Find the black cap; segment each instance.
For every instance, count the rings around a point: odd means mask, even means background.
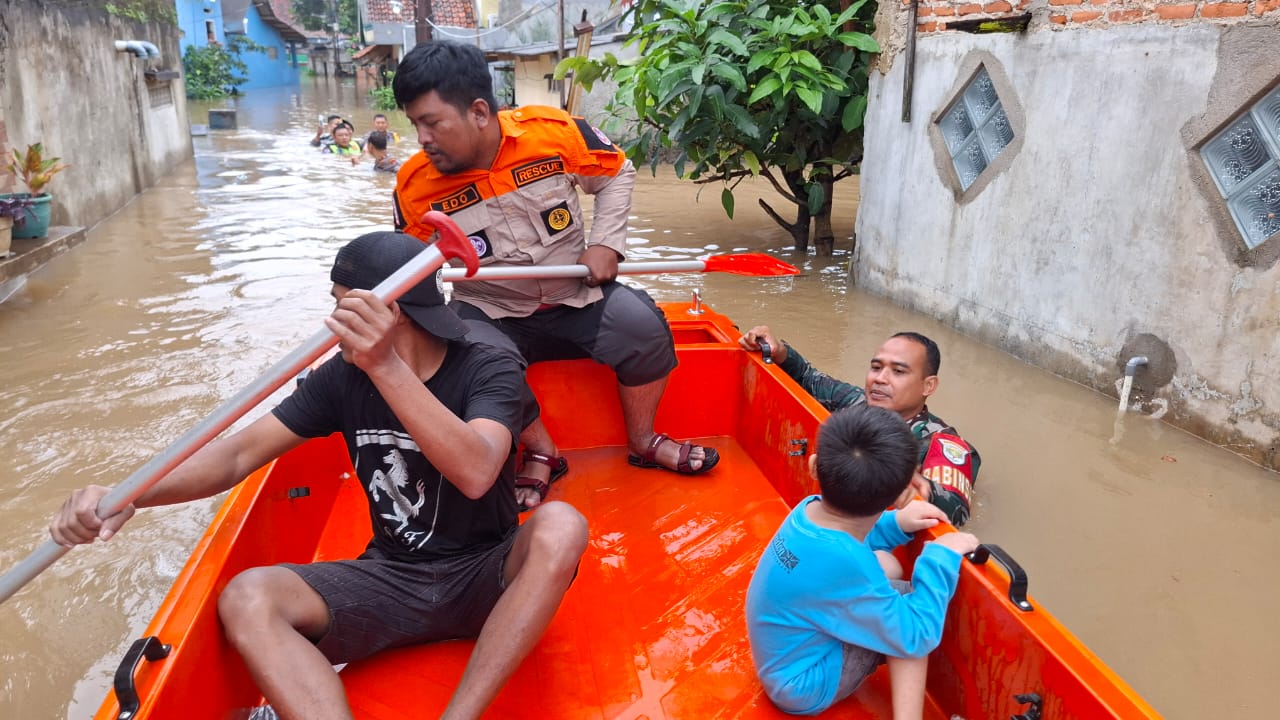
[[[428,245],[407,234],[391,232],[374,232],[358,237],[339,250],[331,272],[331,282],[352,289],[372,289],[425,249]],[[444,298],[439,286],[437,272],[404,293],[397,301],[402,311],[429,333],[442,339],[460,339],[466,335],[467,329],[463,322],[444,302]]]

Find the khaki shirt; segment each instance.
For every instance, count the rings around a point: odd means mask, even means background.
[[[473,242],[482,266],[576,265],[587,246],[604,245],[625,257],[626,231],[636,170],[621,150],[585,121],[554,108],[531,106],[497,113],[503,138],[492,168],[444,174],[434,167],[423,151],[416,154],[399,170],[395,195],[396,228],[431,243],[435,231],[419,221],[428,210],[439,210],[450,216]],[[580,278],[455,283],[454,296],[482,309],[491,318],[527,316],[545,304],[583,307],[602,298],[601,289],[586,286]],[[588,236],[577,190],[595,195],[594,214]]]

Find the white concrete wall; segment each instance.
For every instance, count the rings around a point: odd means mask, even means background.
[[[1150,391],[1169,402],[1168,420],[1274,468],[1280,468],[1280,299],[1276,239],[1248,254],[1205,189],[1206,177],[1194,147],[1280,78],[1278,22],[1264,28],[1142,25],[1119,28],[981,35],[952,32],[921,35],[917,48],[911,123],[901,123],[905,54],[894,55],[888,76],[873,74],[852,283],[924,312],[1040,366],[1114,395],[1127,344],[1147,332],[1170,346],[1177,364],[1171,381]],[[930,137],[930,126],[954,98],[981,59],[1008,83],[1002,96],[1020,135],[979,193],[959,194],[951,168]]]
[[[58,156],[73,167],[57,175],[47,188],[54,195],[52,223],[88,227],[116,210],[192,155],[184,86],[180,78],[169,83],[172,103],[152,108],[144,73],[146,69],[182,70],[177,27],[163,23],[139,23],[115,17],[95,8],[0,0],[0,144],[23,149],[30,143],[43,142],[47,154]],[[114,40],[142,40],[155,44],[162,55],[157,59],[144,59],[114,49]],[[12,184],[9,174],[0,172],[0,192],[25,190]]]

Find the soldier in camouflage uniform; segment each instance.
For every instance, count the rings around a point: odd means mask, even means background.
[[[739,338],[739,345],[750,351],[768,351],[771,359],[827,410],[833,411],[862,403],[885,408],[898,413],[909,425],[920,446],[919,462],[922,468],[913,483],[920,495],[944,510],[954,526],[962,526],[969,518],[972,489],[980,464],[979,452],[959,436],[955,428],[928,410],[926,399],[937,390],[940,353],[935,342],[917,332],[896,333],[877,350],[871,361],[863,388],[836,379],[816,369],[790,346],[774,337],[767,326],[757,326]]]

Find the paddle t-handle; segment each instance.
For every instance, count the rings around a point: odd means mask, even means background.
[[[166,475],[334,346],[339,339],[325,326],[186,433],[105,495],[98,504],[97,517],[106,518],[119,513]],[[439,230],[441,239],[431,245],[423,245],[423,250],[373,289],[371,293],[388,304],[427,278],[451,258],[462,260],[470,273],[478,269],[478,259],[472,244],[449,217],[439,211],[429,211],[422,220]],[[49,539],[0,578],[0,604],[5,601],[71,549]]]

